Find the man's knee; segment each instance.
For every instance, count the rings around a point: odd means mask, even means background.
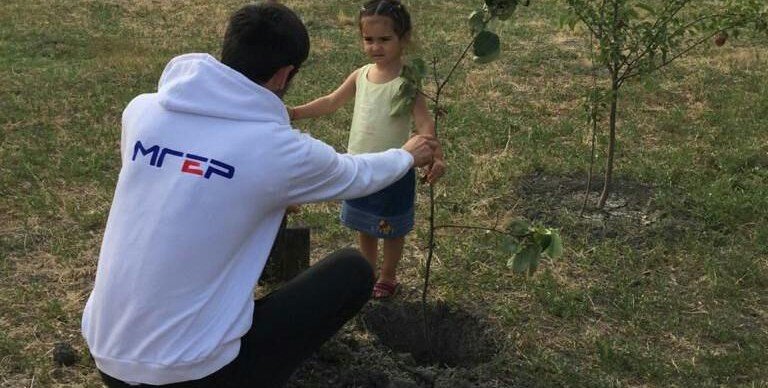
[[[374,273],[368,261],[367,261],[359,250],[352,248],[344,248],[335,252],[334,255],[341,266],[342,265],[346,274],[345,279],[353,279],[360,282],[361,287],[362,287],[369,292],[372,290],[374,281]]]

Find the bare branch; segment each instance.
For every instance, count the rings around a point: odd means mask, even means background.
[[[649,73],[656,71],[666,66],[712,38],[718,34],[735,26],[735,24],[717,30],[696,41],[678,53],[668,58],[664,61],[646,72]],[[639,76],[645,72],[636,71],[633,73],[629,73],[625,72],[619,79],[620,84],[623,84],[627,80]]]
[[[686,0],[676,3],[672,2],[667,4],[662,12],[662,15],[669,13],[667,18],[658,18],[650,29],[655,31],[655,32],[649,43],[641,53],[635,58],[630,61],[629,59],[631,56],[627,57],[625,62],[622,67],[626,66],[628,68],[635,66],[638,62],[658,46],[656,43],[661,31],[659,26],[666,25],[673,18],[691,1]],[[670,7],[674,4],[678,4],[678,8],[669,11]]]
[[[505,235],[509,233],[499,229],[480,226],[464,225],[457,225],[447,224],[445,225],[438,225],[434,226],[434,230],[441,229],[450,228],[463,229],[467,229],[480,230],[489,232],[493,232]]]

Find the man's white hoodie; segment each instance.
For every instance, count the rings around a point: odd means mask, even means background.
[[[274,94],[206,54],[186,54],[170,60],[160,79],[157,92],[136,97],[123,112],[121,146],[122,167],[103,239],[94,288],[83,313],[82,332],[99,369],[111,376],[130,383],[163,384],[202,378],[225,366],[237,356],[241,338],[251,326],[253,305],[252,292],[262,272],[287,205],[359,197],[380,190],[403,176],[414,163],[411,154],[398,148],[376,154],[356,155],[338,154],[329,146],[291,128],[284,103]]]

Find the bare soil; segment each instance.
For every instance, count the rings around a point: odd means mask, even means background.
[[[363,310],[356,319],[348,324],[295,372],[288,384],[290,388],[309,387],[364,387],[385,388],[432,387],[436,388],[491,387],[505,387],[520,386],[503,376],[497,376],[490,362],[501,349],[496,340],[501,337],[484,318],[461,307],[441,302],[428,302],[426,309],[429,340],[425,335],[424,314],[420,300],[401,295],[386,301],[372,301]]]
[[[612,186],[612,191],[603,209],[597,209],[596,204],[601,192],[603,183],[601,176],[594,176],[585,207],[584,203],[587,185],[587,175],[584,171],[565,175],[555,175],[535,172],[521,178],[516,193],[524,201],[523,215],[531,220],[538,221],[550,227],[559,227],[564,219],[570,219],[577,227],[570,230],[560,231],[571,237],[585,237],[592,243],[607,239],[620,239],[636,248],[644,248],[643,244],[661,237],[668,243],[673,244],[693,229],[702,228],[698,221],[689,216],[664,207],[658,204],[653,186],[625,176],[615,177]]]

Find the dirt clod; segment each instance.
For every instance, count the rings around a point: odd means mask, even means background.
[[[72,346],[67,343],[60,342],[60,343],[55,344],[53,351],[53,359],[55,363],[61,366],[70,366],[74,365],[77,361],[77,352]]]

